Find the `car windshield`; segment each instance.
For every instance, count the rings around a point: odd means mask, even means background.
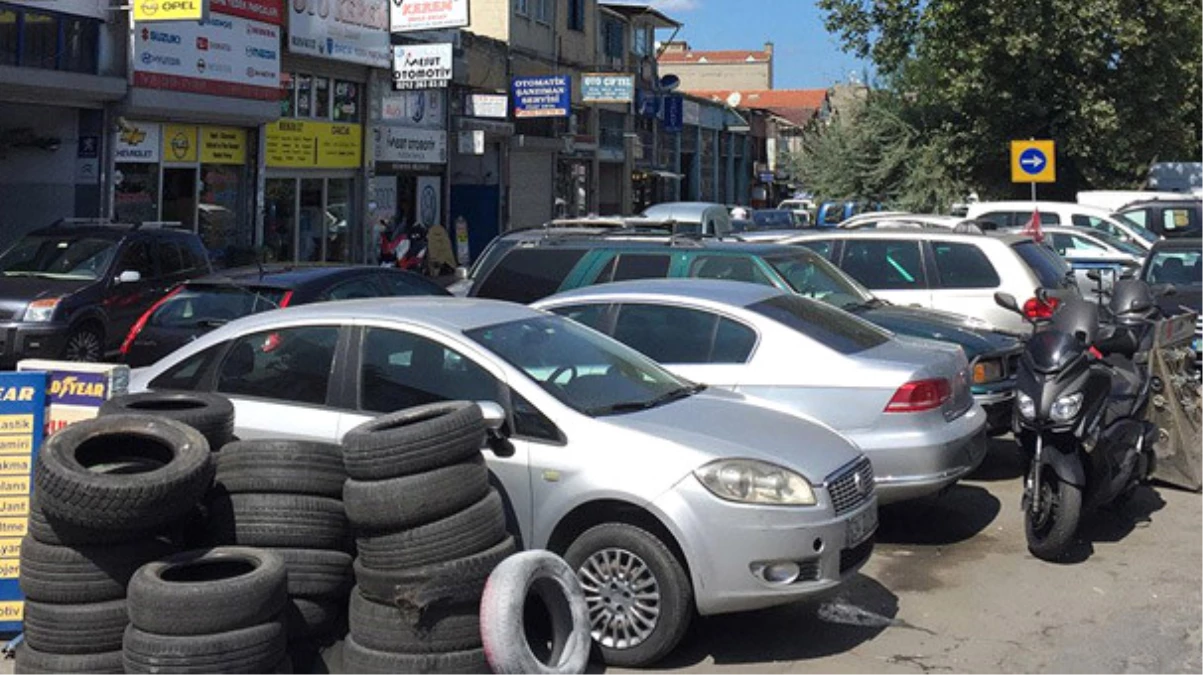
[[[756,229],[794,229],[797,227],[794,215],[792,212],[784,210],[757,210],[752,212],[751,217],[753,225]]]
[[[602,334],[558,315],[528,318],[466,331],[465,335],[494,353],[518,369],[561,402],[579,412],[594,417],[643,410],[687,397],[699,390],[698,386],[678,378],[642,354]]]
[[[786,281],[794,292],[807,297],[822,301],[830,305],[841,308],[853,308],[872,303],[875,299],[872,293],[820,256],[806,249],[799,249],[796,253],[774,254],[764,258]]]
[[[186,286],[166,299],[152,314],[147,322],[149,326],[167,328],[212,328],[247,315],[278,308],[286,291],[273,288],[251,288],[232,285],[228,286],[200,285]]]
[[[1134,220],[1123,214],[1119,213],[1115,213],[1111,216],[1124,225],[1137,235],[1149,243],[1154,243],[1159,239],[1158,235]]]
[[[104,275],[108,269],[117,247],[116,240],[83,236],[64,236],[28,235],[17,242],[0,256],[0,270],[7,276],[37,276],[57,278],[96,279]]]
[[[1179,286],[1196,286],[1203,282],[1203,252],[1199,251],[1177,250],[1162,250],[1154,253],[1144,268],[1144,280],[1153,284],[1167,283]]]

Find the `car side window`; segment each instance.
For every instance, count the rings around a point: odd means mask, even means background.
[[[218,371],[217,392],[226,394],[246,396],[307,404],[320,405],[326,403],[332,366],[340,328],[333,326],[302,326],[255,333],[236,339],[228,351]]]
[[[1119,231],[1114,225],[1100,218],[1092,216],[1077,214],[1073,214],[1071,217],[1072,224],[1077,227],[1087,228],[1101,231],[1122,238],[1127,239],[1123,232]]]
[[[833,259],[833,254],[835,247],[835,240],[804,240],[797,243],[811,250],[830,261]]]
[[[995,288],[1001,284],[1000,277],[987,256],[976,245],[950,242],[933,242],[932,245],[941,288]]]
[[[905,290],[926,288],[919,242],[899,240],[882,240],[850,239],[844,242],[844,252],[841,267],[858,281],[870,289]]]
[[[1173,207],[1167,207],[1162,212],[1162,231],[1167,234],[1175,233],[1191,229],[1192,214],[1190,209]]]
[[[447,295],[446,291],[439,285],[421,276],[414,274],[409,274],[399,270],[383,270],[379,277],[385,284],[387,293],[392,296],[414,296]]]
[[[183,253],[178,244],[170,241],[160,241],[156,243],[156,248],[162,275],[166,277],[172,277],[180,275],[188,268]]]
[[[1012,226],[1015,214],[1007,212],[990,212],[978,216],[977,219],[994,223],[999,228],[1004,228]]]
[[[199,389],[201,381],[215,359],[224,349],[228,343],[224,342],[208,348],[181,361],[163,372],[149,383],[148,388],[154,390],[179,390],[194,391]]]
[[[515,248],[509,251],[474,289],[474,294],[478,297],[506,300],[526,304],[555,293],[578,262],[583,258],[585,251],[550,248]]]
[[[341,282],[323,292],[321,296],[322,300],[339,300],[380,297],[380,290],[371,276],[366,275]]]
[[[623,254],[619,255],[613,271],[611,281],[664,278],[668,276],[672,256],[664,254]]]
[[[516,392],[511,391],[511,400],[514,425],[513,433],[515,437],[522,437],[542,441],[563,442],[563,436],[555,424],[526,399]]]
[[[689,277],[696,278],[719,279],[755,283],[763,285],[772,286],[772,282],[765,273],[757,267],[753,258],[747,256],[725,255],[698,255],[690,261]]]
[[[591,304],[564,306],[552,308],[550,311],[602,332],[607,332],[607,319],[611,305],[604,303]]]
[[[128,244],[122,252],[116,268],[116,274],[120,274],[126,271],[137,271],[144,280],[155,277],[155,269],[149,245],[144,241],[133,241]]]
[[[1148,228],[1149,222],[1148,224],[1149,209],[1137,209],[1139,210],[1126,211],[1121,214],[1143,227]]]
[[[747,361],[756,343],[756,332],[750,328],[732,320],[699,310],[663,305],[630,303],[620,306],[613,333],[613,337],[658,362],[674,364],[742,363]]]
[[[361,409],[381,413],[387,413],[422,404],[451,400],[479,400],[498,401],[500,394],[500,382],[482,367],[467,357],[427,337],[390,329],[369,327],[364,331],[361,354],[359,405]]]

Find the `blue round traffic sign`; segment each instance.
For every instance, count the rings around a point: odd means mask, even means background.
[[[1030,175],[1037,175],[1041,173],[1047,165],[1048,161],[1044,153],[1039,148],[1027,148],[1020,154],[1019,163],[1021,170]]]

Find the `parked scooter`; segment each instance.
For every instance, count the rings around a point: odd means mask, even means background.
[[[1109,318],[1100,324],[1100,304],[1074,296],[1062,302],[1046,325],[1033,319],[1035,330],[1020,360],[1013,428],[1018,442],[1031,460],[1025,481],[1023,503],[1028,550],[1041,559],[1058,560],[1069,552],[1083,514],[1103,505],[1126,499],[1152,473],[1157,427],[1143,420],[1150,393],[1148,358],[1154,327],[1160,315],[1152,290],[1143,281],[1128,279],[1116,282],[1105,309]],[[1004,308],[1023,314],[1013,296],[996,292],[995,301]]]

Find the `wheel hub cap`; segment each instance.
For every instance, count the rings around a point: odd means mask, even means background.
[[[584,590],[590,619],[592,637],[603,646],[614,649],[629,649],[641,644],[653,633],[658,624],[661,601],[657,580],[645,562],[632,552],[619,549],[603,549],[590,556],[577,571]]]

